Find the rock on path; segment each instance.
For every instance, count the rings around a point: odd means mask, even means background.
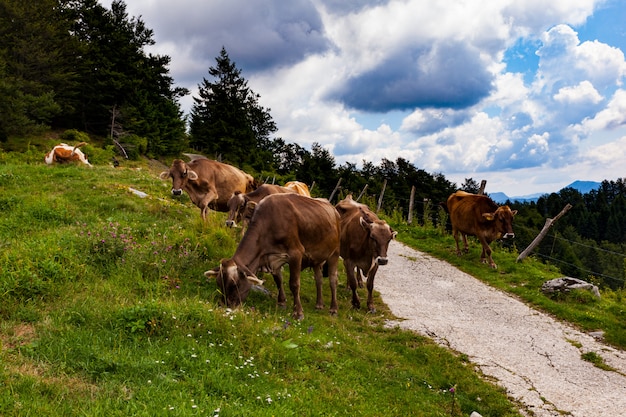
[[[611,417],[626,416],[626,353],[598,342],[594,338],[529,307],[516,299],[481,282],[447,263],[393,241],[389,248],[389,264],[378,269],[375,286],[394,315],[402,319],[389,324],[418,332],[453,350],[466,354],[482,373],[496,379],[509,396],[524,406],[520,412],[526,415],[539,417],[571,415],[577,417]],[[581,354],[593,351],[617,371],[605,371],[582,359]]]

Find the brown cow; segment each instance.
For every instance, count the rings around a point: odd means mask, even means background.
[[[352,306],[360,309],[360,301],[356,289],[358,283],[362,287],[361,270],[366,274],[368,295],[367,305],[370,312],[375,312],[373,301],[373,295],[374,279],[379,265],[386,265],[388,261],[387,254],[389,243],[397,234],[385,221],[381,220],[371,211],[367,205],[361,204],[353,200],[350,194],[335,206],[341,217],[340,255],[343,259],[349,285],[352,291]]]
[[[248,193],[235,192],[228,201],[228,217],[225,224],[229,227],[236,227],[238,222],[242,222],[242,235],[245,230],[246,226],[250,219],[254,207],[250,204],[251,202],[257,204],[265,197],[272,194],[285,193],[292,193],[296,192],[292,189],[276,185],[268,184],[261,185],[255,190]]]
[[[206,221],[206,215],[209,205],[217,211],[227,212],[229,199],[236,190],[243,193],[252,191],[257,187],[253,177],[233,166],[205,158],[196,158],[187,163],[179,159],[174,160],[169,170],[161,173],[160,178],[164,180],[171,176],[173,183],[171,193],[176,196],[181,195],[184,190],[196,206],[200,208],[202,218]]]
[[[285,187],[293,190],[298,194],[306,196],[311,197],[310,191],[309,188],[306,183],[305,183],[298,181],[289,181],[283,186]]]
[[[515,238],[512,226],[513,217],[517,214],[517,210],[512,210],[507,206],[499,206],[488,197],[484,195],[471,194],[463,191],[457,191],[449,196],[446,205],[449,213],[458,256],[461,255],[458,238],[460,232],[464,245],[464,252],[468,253],[469,249],[467,241],[467,235],[476,236],[482,245],[481,262],[488,263],[493,269],[498,268],[491,256],[492,251],[489,245],[492,241],[502,238]]]
[[[290,273],[289,284],[294,299],[293,316],[301,320],[304,316],[300,299],[300,280],[301,270],[307,267],[313,267],[317,290],[316,308],[323,309],[322,290],[322,266],[327,263],[331,294],[330,314],[336,314],[338,309],[336,294],[339,251],[340,225],[339,215],[333,206],[326,200],[309,198],[293,193],[268,195],[258,204],[247,231],[238,246],[232,258],[223,260],[218,268],[205,272],[206,276],[216,276],[217,284],[223,295],[227,306],[235,307],[245,301],[252,285],[262,283],[254,273],[262,270],[271,271],[278,288],[278,305],[285,305],[286,300],[280,270],[284,264],[288,264]]]
[[[87,156],[78,148],[87,144],[86,142],[82,142],[74,146],[68,145],[64,143],[57,145],[49,152],[45,155],[44,160],[46,164],[50,165],[55,162],[60,163],[79,162],[91,166],[90,162],[87,160]]]

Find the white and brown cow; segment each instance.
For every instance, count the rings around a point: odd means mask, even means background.
[[[196,158],[187,163],[179,159],[174,160],[169,170],[161,173],[160,178],[164,180],[171,177],[173,182],[171,191],[174,196],[182,195],[183,190],[188,194],[191,200],[201,211],[202,219],[206,220],[207,211],[209,207],[217,211],[228,212],[228,201],[235,191],[243,193],[250,192],[256,188],[256,183],[250,175],[233,166],[205,158]]]
[[[357,293],[357,285],[362,286],[361,277],[361,270],[367,278],[367,288],[368,292],[367,307],[370,312],[374,312],[373,295],[374,279],[379,266],[388,264],[387,252],[390,241],[398,234],[386,222],[378,218],[375,213],[371,211],[367,205],[361,204],[353,200],[350,194],[335,206],[341,218],[340,254],[343,260],[348,280],[348,284],[352,291],[352,304],[354,308],[360,308],[360,300]]]
[[[248,193],[244,193],[237,191],[232,195],[228,202],[228,217],[226,221],[226,226],[231,227],[237,227],[237,222],[241,223],[243,235],[254,210],[254,207],[264,198],[271,194],[288,193],[295,193],[293,189],[271,184],[262,184],[255,190]]]
[[[492,251],[489,245],[492,241],[502,238],[515,238],[512,226],[513,219],[518,210],[512,210],[507,206],[499,206],[487,196],[472,194],[462,191],[457,191],[448,197],[446,204],[449,214],[456,246],[457,254],[461,255],[458,237],[460,232],[464,245],[464,253],[469,252],[467,236],[476,236],[482,245],[481,262],[487,263],[496,270],[497,266],[491,256]]]
[[[323,265],[327,263],[331,294],[330,314],[336,314],[338,309],[336,293],[337,283],[337,271],[339,256],[340,222],[338,211],[326,200],[310,198],[293,193],[268,195],[258,204],[247,231],[238,246],[232,258],[223,260],[218,268],[205,272],[206,277],[216,276],[216,281],[228,307],[236,307],[245,301],[253,284],[263,284],[256,276],[257,271],[265,270],[272,272],[278,289],[278,305],[285,305],[286,301],[280,270],[283,265],[289,264],[289,285],[294,299],[293,316],[301,320],[304,316],[300,298],[300,276],[303,269],[309,267],[313,268],[316,282],[317,292],[316,308],[320,309],[324,306],[322,296]]]
[[[46,164],[50,165],[54,163],[60,163],[79,162],[89,166],[91,165],[86,156],[79,148],[87,144],[86,142],[82,142],[74,146],[68,145],[64,143],[57,145],[49,152],[45,155],[44,160]]]

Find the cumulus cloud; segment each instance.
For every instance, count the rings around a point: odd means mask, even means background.
[[[148,27],[155,28],[156,51],[172,56],[171,73],[180,85],[193,89],[204,78],[223,45],[254,91],[261,95],[260,103],[270,109],[279,129],[278,136],[306,147],[317,141],[335,154],[337,162],[405,158],[420,168],[461,179],[491,171],[506,185],[505,176],[519,177],[518,172],[528,173],[525,183],[540,185],[546,168],[554,172],[550,179],[560,179],[573,162],[583,168],[585,158],[592,153],[599,134],[608,151],[616,133],[626,125],[625,60],[623,50],[597,39],[581,40],[575,28],[585,24],[604,0],[505,1],[499,0],[472,0],[456,3],[415,0],[260,0],[218,0],[209,2],[198,0],[134,0],[127,6],[131,15],[142,15]],[[385,120],[389,112],[406,116],[394,125]],[[520,65],[527,62],[535,64],[522,69]]]

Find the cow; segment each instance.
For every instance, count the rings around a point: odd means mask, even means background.
[[[242,222],[242,234],[245,232],[246,226],[250,219],[255,205],[268,195],[280,193],[295,193],[293,189],[271,184],[262,184],[255,190],[248,193],[242,193],[236,190],[228,201],[228,217],[226,221],[226,226],[231,227],[236,227],[238,222]]]
[[[306,183],[305,183],[298,181],[289,181],[283,186],[285,187],[293,190],[298,194],[306,196],[311,197],[310,191],[309,188]]]
[[[263,284],[256,276],[257,271],[271,271],[278,289],[278,304],[283,307],[286,303],[280,271],[283,265],[289,264],[289,284],[294,300],[293,317],[299,320],[303,319],[304,315],[300,299],[300,276],[303,268],[313,267],[317,291],[316,309],[324,308],[322,294],[323,266],[327,263],[331,294],[330,314],[337,314],[338,308],[336,293],[339,255],[340,223],[339,215],[333,206],[326,199],[315,199],[292,193],[268,195],[258,204],[249,225],[232,258],[221,260],[219,267],[205,272],[205,276],[214,277],[228,307],[236,307],[245,301],[253,284]]]
[[[396,237],[397,233],[384,221],[378,218],[375,213],[371,211],[367,205],[361,204],[353,200],[350,194],[335,206],[341,218],[340,252],[346,271],[349,286],[352,291],[352,304],[354,308],[360,309],[360,302],[357,292],[357,284],[362,287],[362,271],[367,278],[368,297],[367,302],[368,311],[375,312],[373,301],[373,295],[374,279],[379,266],[388,264],[387,252],[390,241]]]
[[[60,163],[79,162],[89,166],[91,165],[86,156],[79,148],[87,144],[86,142],[82,142],[74,146],[68,145],[64,143],[54,146],[52,150],[45,155],[44,160],[46,164],[50,165],[56,162]]]
[[[511,210],[509,206],[499,206],[487,196],[472,194],[462,191],[457,191],[449,196],[446,203],[447,211],[449,212],[453,236],[455,240],[457,255],[461,255],[458,236],[460,233],[464,244],[464,252],[468,254],[469,250],[467,236],[476,236],[482,245],[481,262],[488,263],[492,268],[498,269],[492,258],[490,245],[492,241],[502,238],[515,238],[512,226],[513,219],[518,210]]]
[[[196,158],[187,163],[179,159],[174,160],[168,171],[163,171],[159,177],[163,180],[172,177],[173,183],[171,191],[173,196],[180,196],[184,190],[189,196],[191,200],[201,211],[202,220],[206,220],[207,213],[209,206],[217,211],[228,212],[228,201],[234,192],[238,191],[244,193],[250,192],[256,188],[256,183],[252,176],[233,166],[205,158]]]

